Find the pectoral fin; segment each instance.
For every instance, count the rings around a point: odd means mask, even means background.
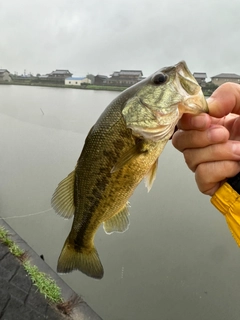
[[[128,206],[130,205],[127,203],[126,205],[120,212],[104,222],[103,221],[103,225],[104,231],[108,234],[110,234],[114,232],[125,232],[129,227],[130,222],[128,217],[129,215]]]
[[[111,171],[111,173],[113,173],[117,171],[123,167],[128,163],[133,160],[138,156],[139,156],[139,153],[136,147],[137,146],[134,146],[128,150],[117,162],[114,166]]]
[[[127,151],[123,154],[114,166],[111,171],[111,173],[115,172],[123,167],[127,164],[135,159],[140,155],[144,153],[148,152],[147,143],[142,139],[138,139],[137,137],[136,141],[135,145],[134,145]]]
[[[148,190],[148,192],[150,191],[154,181],[156,177],[157,170],[158,164],[158,159],[157,159],[148,172],[145,177],[145,184]]]
[[[57,213],[63,217],[67,219],[71,218],[74,214],[75,209],[74,202],[74,187],[75,175],[75,171],[73,171],[64,179],[60,182],[53,195],[52,198],[51,202],[52,206]]]

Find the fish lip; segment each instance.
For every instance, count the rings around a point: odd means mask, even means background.
[[[185,103],[188,107],[188,113],[197,114],[201,113],[202,112],[209,113],[208,105],[204,96],[199,94],[193,97],[187,97],[184,101],[184,105]],[[196,99],[195,101],[192,99]]]

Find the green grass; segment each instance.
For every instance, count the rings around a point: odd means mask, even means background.
[[[27,256],[23,250],[19,248],[9,236],[9,232],[2,227],[0,227],[0,241],[6,245],[11,253],[22,261],[23,261],[23,266],[31,279],[33,283],[44,296],[51,302],[55,303],[59,303],[63,302],[61,295],[61,291],[54,280],[51,277],[44,273],[39,271],[36,265],[31,265],[30,261],[27,258]],[[22,259],[23,256],[26,259]]]
[[[40,292],[41,293],[48,299],[52,302],[54,303],[58,303],[63,301],[61,297],[61,291],[59,287],[57,286],[55,281],[49,276],[48,276],[44,273],[39,271],[39,270],[35,265],[31,265],[30,261],[26,261],[22,264],[30,277],[32,281],[37,287]]]
[[[8,233],[3,227],[0,227],[0,241],[4,243],[4,244],[8,246],[10,252],[17,257],[21,257],[24,253],[24,251],[22,250],[9,238]]]

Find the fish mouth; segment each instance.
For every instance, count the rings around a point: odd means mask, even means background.
[[[198,114],[202,112],[209,112],[207,103],[200,86],[189,70],[184,60],[175,65],[176,71],[176,75],[175,84],[177,89],[182,96],[184,100],[178,105],[180,113],[185,113]]]

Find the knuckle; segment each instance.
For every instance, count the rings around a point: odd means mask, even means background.
[[[195,154],[195,150],[189,149],[185,149],[183,152],[184,158],[187,165],[191,171],[195,172],[197,166]]]
[[[204,194],[210,195],[212,190],[216,184],[211,181],[211,176],[209,173],[209,167],[212,166],[208,163],[202,163],[198,165],[195,172],[195,180],[197,184],[199,190]]]

